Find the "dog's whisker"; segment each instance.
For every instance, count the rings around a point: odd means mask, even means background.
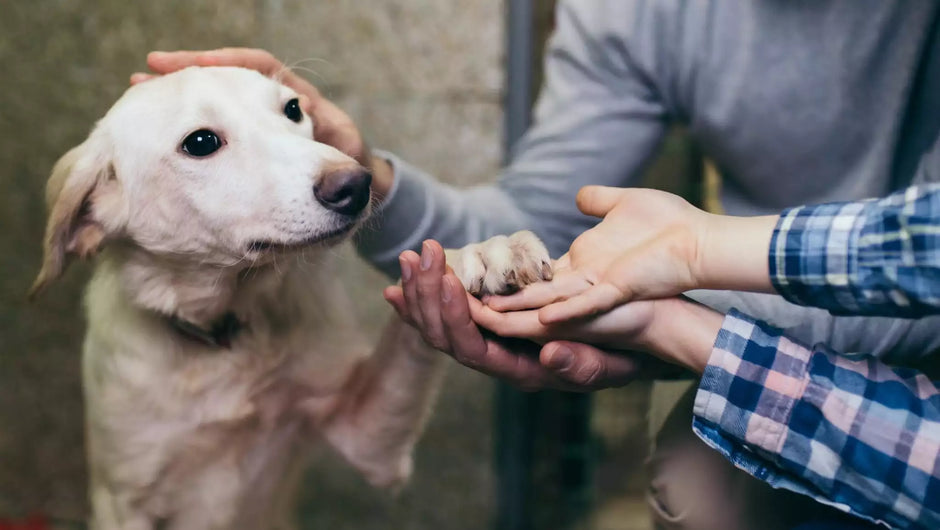
[[[334,63],[321,58],[307,58],[294,61],[284,61],[284,65],[277,71],[271,75],[271,80],[272,79],[280,83],[287,72],[296,71],[300,71],[307,72],[316,77],[321,83],[325,84],[327,83],[327,79],[319,73],[310,68],[302,66],[304,63],[319,62],[332,66]]]
[[[312,69],[304,67],[295,66],[289,69],[292,71],[301,71],[309,73],[315,77],[323,84],[327,84],[328,82],[326,78],[318,72]]]

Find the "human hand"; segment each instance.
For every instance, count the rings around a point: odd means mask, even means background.
[[[526,390],[553,389],[569,391],[587,391],[626,384],[637,377],[658,373],[659,364],[643,356],[636,357],[622,352],[608,352],[586,344],[564,341],[551,341],[541,346],[533,341],[503,338],[483,333],[471,318],[471,304],[479,308],[480,302],[468,294],[454,273],[446,266],[443,249],[436,242],[428,241],[423,246],[421,256],[409,250],[401,254],[402,286],[389,286],[383,294],[403,320],[418,329],[430,345],[449,354],[460,363],[489,375],[497,377]]]
[[[721,314],[693,302],[678,298],[668,298],[648,301],[638,301],[622,305],[600,315],[554,324],[546,324],[541,321],[538,310],[526,310],[501,313],[481,303],[470,304],[472,320],[481,326],[501,336],[530,340],[536,342],[576,341],[623,350],[638,350],[652,355],[666,363],[681,366],[699,373],[704,371],[723,319]]]
[[[555,263],[554,281],[534,284],[511,296],[487,298],[486,303],[495,310],[504,311],[539,308],[540,323],[551,324],[607,311],[632,300],[670,297],[695,288],[717,288],[747,290],[770,290],[766,256],[776,217],[741,218],[713,215],[698,209],[679,197],[662,191],[638,188],[624,189],[588,185],[579,192],[577,202],[581,212],[604,218],[597,226],[585,232],[573,242],[568,253]]]
[[[321,94],[317,88],[292,71],[267,51],[247,48],[223,48],[214,50],[198,51],[150,52],[147,57],[147,64],[152,73],[134,73],[130,79],[131,85],[144,82],[154,77],[167,74],[192,66],[231,66],[253,69],[266,76],[274,78],[298,93],[302,109],[312,118],[317,141],[330,145],[349,155],[373,172],[373,193],[381,201],[391,188],[394,173],[388,162],[372,155],[355,123],[347,113]]]

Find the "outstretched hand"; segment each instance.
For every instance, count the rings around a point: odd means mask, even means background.
[[[692,289],[709,288],[752,290],[771,290],[765,259],[776,217],[738,218],[709,214],[696,208],[678,196],[652,189],[587,186],[580,191],[577,198],[578,207],[585,214],[604,218],[601,222],[574,240],[568,253],[556,261],[554,280],[531,285],[511,296],[487,298],[486,304],[499,312],[537,309],[540,323],[550,325],[607,312],[631,301],[671,297]]]

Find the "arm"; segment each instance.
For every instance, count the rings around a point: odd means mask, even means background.
[[[443,184],[389,154],[397,178],[372,228],[360,234],[357,247],[362,255],[392,277],[399,274],[398,254],[406,249],[417,250],[424,239],[436,239],[449,249],[527,228],[537,233],[555,257],[563,253],[576,236],[595,222],[579,213],[573,199],[578,189],[586,184],[637,185],[643,167],[659,144],[668,118],[656,90],[647,81],[649,76],[623,52],[622,29],[615,40],[606,29],[613,21],[604,19],[607,9],[598,2],[560,2],[557,13],[556,30],[548,46],[545,61],[546,80],[535,111],[534,125],[513,149],[511,162],[494,185],[462,190]]]
[[[791,210],[785,215],[798,214],[802,220],[798,225],[772,216],[749,218],[708,215],[677,197],[654,190],[587,187],[578,194],[578,207],[587,214],[604,217],[604,221],[575,239],[568,256],[559,261],[554,282],[535,285],[511,297],[487,302],[499,311],[547,306],[540,315],[544,323],[557,322],[586,313],[606,310],[628,300],[673,295],[693,288],[742,289],[772,292],[775,284],[788,283],[779,290],[821,284],[826,277],[817,268],[828,263],[830,276],[838,276],[835,265],[849,266],[847,260],[827,261],[819,259],[827,246],[836,246],[848,237],[844,232],[828,229],[833,205]],[[821,309],[800,307],[777,296],[712,290],[692,290],[686,295],[723,313],[734,306],[786,330],[788,334],[809,343],[825,342],[840,350],[863,351],[898,362],[909,363],[940,349],[940,337],[935,332],[940,316],[912,320],[883,317],[836,317]],[[926,212],[940,191],[926,191],[898,195],[876,202],[850,203],[864,206],[864,219],[848,225],[878,227],[907,210]],[[930,275],[937,259],[928,237],[912,238],[909,273]],[[852,286],[876,278],[882,283],[893,274],[887,260],[898,258],[884,251],[877,270],[857,265],[839,277],[852,279]],[[923,216],[899,223],[910,231],[930,231]],[[771,277],[768,262],[783,261],[794,264]],[[815,259],[792,258],[802,249]],[[877,249],[868,248],[866,258],[870,264]],[[771,247],[771,239],[791,242]],[[873,227],[865,237],[872,241]],[[897,204],[905,196],[907,206]],[[908,297],[919,296],[907,289]]]
[[[542,352],[563,339],[646,351],[670,363],[679,364],[702,376],[694,407],[694,430],[708,443],[744,470],[776,487],[788,488],[872,520],[884,520],[897,527],[937,528],[940,518],[940,389],[925,374],[911,369],[891,367],[870,356],[840,354],[824,345],[809,348],[789,338],[780,330],[733,310],[726,318],[711,310],[679,299],[664,299],[624,304],[607,313],[576,322],[547,325],[540,322],[536,310],[499,313],[471,299],[472,319],[500,335],[547,343]]]
[[[654,190],[587,187],[578,193],[578,206],[584,213],[604,218],[598,225],[576,238],[566,256],[559,263],[573,276],[584,279],[589,288],[565,292],[549,287],[518,296],[510,305],[524,301],[530,306],[560,302],[546,308],[547,320],[570,318],[608,309],[631,300],[675,295],[690,289],[721,289],[779,293],[798,304],[817,306],[839,314],[917,317],[940,311],[940,196],[940,184],[908,187],[883,199],[791,208],[779,216],[741,217],[707,214],[674,195]]]
[[[770,277],[777,291],[796,303],[821,307],[840,314],[882,314],[914,317],[940,312],[940,230],[940,184],[906,188],[881,200],[794,208],[783,213],[774,231],[769,254]]]
[[[420,329],[424,337],[467,364],[477,362],[477,368],[525,385],[555,384],[546,369],[535,363],[516,362],[520,348],[484,339],[476,328],[458,319],[468,311],[463,297],[442,316],[440,301],[444,271],[443,254],[437,246],[425,253],[429,265],[422,267],[414,250],[427,238],[435,238],[452,248],[526,228],[536,232],[555,256],[564,251],[574,237],[595,222],[579,213],[572,199],[583,184],[636,185],[643,167],[658,146],[668,116],[648,73],[635,60],[623,38],[648,26],[641,19],[626,20],[622,9],[602,1],[563,1],[558,5],[555,33],[546,55],[546,81],[537,106],[534,126],[514,149],[512,162],[494,185],[461,190],[443,184],[387,153],[370,155],[352,121],[308,83],[288,74],[284,79],[307,98],[304,107],[315,119],[317,140],[357,153],[357,160],[373,169],[376,194],[386,197],[368,225],[356,237],[359,253],[393,278],[404,268],[412,274],[402,282],[403,289],[392,287],[385,294],[404,318]],[[229,64],[257,69],[268,74],[280,72],[284,66],[264,51],[232,49],[198,53],[151,54],[147,63],[155,73],[166,73],[192,64],[207,65]],[[627,358],[611,356],[610,363],[631,374],[635,372]],[[584,345],[571,345],[583,351],[600,352]],[[147,75],[137,75],[134,82],[144,81]],[[445,330],[458,335],[445,337]],[[612,8],[619,16],[608,16]],[[402,297],[410,293],[408,304]]]
[[[698,435],[741,468],[772,485],[798,491],[871,520],[881,520],[898,527],[936,528],[940,521],[940,389],[923,374],[909,369],[894,369],[869,356],[846,356],[821,345],[811,348],[789,339],[782,331],[733,311],[724,321],[706,367],[695,402],[693,427]]]

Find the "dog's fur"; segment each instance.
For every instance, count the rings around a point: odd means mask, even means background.
[[[285,116],[284,103],[296,96],[291,90],[255,72],[236,68],[191,68],[130,88],[93,130],[88,139],[59,160],[48,183],[49,216],[43,265],[33,290],[41,290],[61,274],[71,256],[99,256],[86,296],[88,324],[83,363],[93,528],[100,530],[169,528],[173,529],[286,528],[292,525],[285,504],[309,442],[323,438],[376,485],[396,485],[410,475],[410,456],[441,377],[441,355],[428,350],[414,331],[393,318],[372,356],[350,319],[347,301],[330,268],[327,249],[364,221],[369,209],[340,215],[315,200],[313,188],[343,171],[363,171],[349,156],[314,140],[309,116],[296,123]],[[546,250],[530,233],[520,233],[447,254],[465,286],[493,292],[550,275]],[[201,330],[232,313],[242,325],[229,346],[207,344],[180,330],[175,321]],[[185,136],[198,129],[215,130],[225,145],[204,159],[188,156],[180,147]]]

